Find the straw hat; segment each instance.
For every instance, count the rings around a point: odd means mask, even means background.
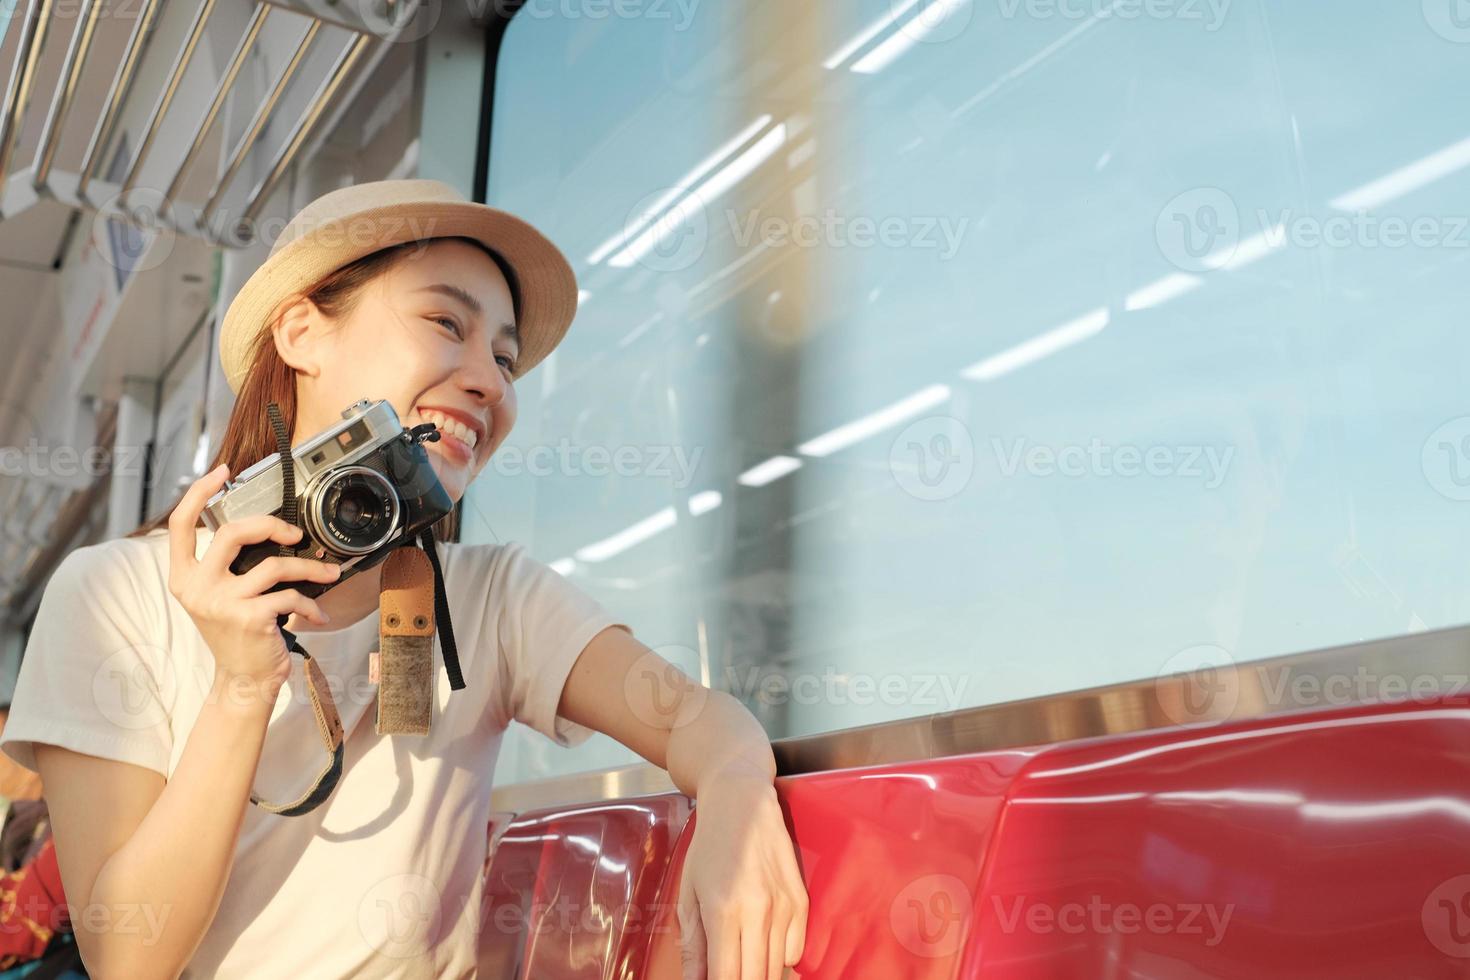
[[[388,246],[428,238],[465,236],[479,241],[502,256],[515,273],[520,293],[520,346],[515,375],[518,379],[548,355],[563,338],[576,312],[578,291],[574,273],[562,253],[533,226],[507,212],[466,200],[449,185],[433,179],[404,179],[363,183],[325,193],[298,212],[273,243],[269,256],[233,298],[220,330],[220,357],[230,388],[238,393],[249,370],[251,347],[280,302],[295,293],[302,293],[344,265]]]

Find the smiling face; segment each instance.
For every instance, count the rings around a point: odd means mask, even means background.
[[[284,312],[272,329],[280,357],[296,371],[297,417],[292,439],[296,445],[339,421],[344,407],[361,398],[388,400],[406,428],[430,420],[440,427],[440,440],[423,444],[444,488],[456,502],[508,434],[516,418],[516,397],[511,375],[519,355],[511,290],[498,266],[482,249],[463,241],[436,240],[410,251],[387,271],[362,287],[351,310],[338,320],[330,317],[308,299],[301,299]]]

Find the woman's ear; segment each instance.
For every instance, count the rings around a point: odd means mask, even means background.
[[[325,326],[325,318],[318,307],[307,297],[299,296],[278,316],[271,327],[274,343],[279,356],[287,365],[299,373],[315,377],[320,371],[320,342]]]

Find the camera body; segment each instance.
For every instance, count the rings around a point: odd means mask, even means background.
[[[451,511],[453,502],[439,480],[419,439],[434,436],[431,432],[419,437],[404,428],[388,401],[360,399],[342,411],[342,420],[293,449],[297,519],[304,532],[295,549],[299,556],[342,565],[341,576],[333,583],[282,581],[266,591],[292,588],[314,598],[360,571],[369,569]],[[280,453],[273,453],[238,474],[210,498],[201,512],[206,526],[216,531],[226,522],[260,514],[282,515],[283,475]],[[279,554],[279,544],[269,540],[245,545],[229,568],[241,575],[265,559]]]

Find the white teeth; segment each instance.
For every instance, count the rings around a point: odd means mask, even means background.
[[[420,410],[421,417],[436,424],[439,428],[463,442],[469,449],[473,450],[477,442],[477,432],[455,419],[433,410]]]

